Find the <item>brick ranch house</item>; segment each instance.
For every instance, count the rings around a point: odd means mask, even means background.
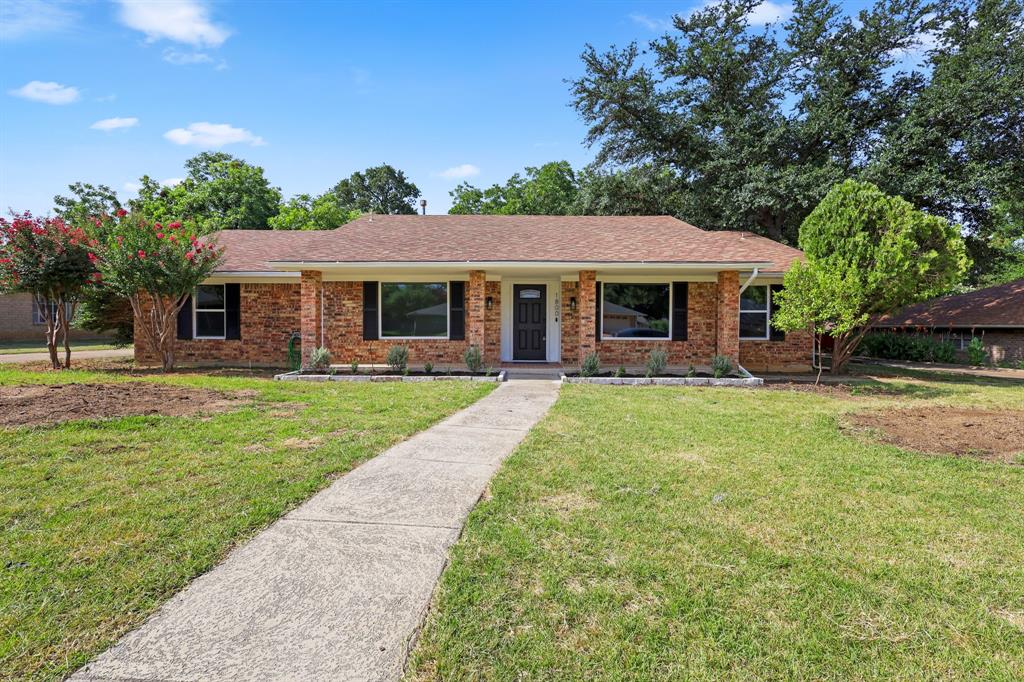
[[[433,363],[438,369],[462,365],[463,352],[472,344],[481,348],[486,363],[540,362],[575,366],[595,350],[605,366],[642,366],[653,347],[666,349],[671,365],[704,367],[719,353],[752,370],[809,368],[813,342],[810,332],[783,333],[771,327],[772,293],[800,251],[748,233],[705,231],[671,217],[603,217],[450,215],[420,216],[366,215],[334,231],[302,232],[239,230],[220,232],[215,239],[226,249],[223,265],[193,296],[178,317],[176,356],[181,362],[285,366],[290,335],[299,331],[304,360],[317,345],[329,348],[334,363],[382,364],[391,345],[407,345],[411,364]],[[142,343],[136,345],[136,361],[156,364],[155,354]]]
[[[891,315],[881,318],[877,324],[879,331],[919,334],[953,342],[961,358],[966,358],[965,349],[973,337],[980,338],[991,361],[995,363],[1024,361],[1024,278],[1015,281],[962,294],[948,296],[909,306]]]

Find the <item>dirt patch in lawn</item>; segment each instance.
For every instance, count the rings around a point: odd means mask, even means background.
[[[945,408],[932,407],[851,414],[847,418],[848,425],[858,429],[868,429],[884,442],[906,448],[929,453],[974,457],[988,461],[1024,464],[1024,411]]]
[[[139,415],[184,416],[222,412],[238,407],[246,398],[252,397],[249,392],[223,393],[211,390],[163,385],[144,382],[126,382],[106,384],[65,384],[8,386],[0,387],[0,426],[29,426],[83,419],[99,419]]]

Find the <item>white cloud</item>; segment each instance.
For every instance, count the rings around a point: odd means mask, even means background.
[[[792,14],[793,8],[791,3],[778,3],[771,0],[765,0],[753,8],[747,16],[748,23],[752,26],[763,26],[770,23],[781,22],[789,18]],[[635,23],[651,31],[667,31],[673,28],[673,20],[653,17],[642,14],[630,14],[629,18]],[[690,16],[696,12],[717,5],[717,0],[707,0],[701,4],[683,13],[683,16]]]
[[[168,178],[160,181],[160,184],[165,187],[172,187],[179,184],[184,181],[184,178],[175,177],[173,178]]]
[[[171,48],[167,48],[163,53],[163,60],[174,65],[187,65],[207,63],[211,63],[215,60],[208,54],[203,52],[184,52]]]
[[[643,14],[634,13],[629,15],[629,18],[635,23],[651,31],[662,31],[669,30],[673,25],[672,20],[653,18]]]
[[[438,176],[448,179],[463,179],[479,175],[480,168],[472,164],[463,164],[446,169],[439,173]]]
[[[72,103],[78,100],[80,96],[79,90],[71,86],[67,86],[54,82],[31,81],[20,88],[8,91],[11,95],[35,101],[56,105],[64,105]]]
[[[786,21],[792,14],[793,8],[791,4],[787,3],[775,3],[770,0],[766,0],[751,11],[747,16],[750,25],[757,26],[762,26],[770,23]]]
[[[215,124],[207,122],[190,123],[186,128],[176,128],[165,132],[164,137],[175,144],[217,148],[228,144],[245,143],[254,146],[259,146],[265,144],[264,140],[260,137],[243,128],[237,128],[227,124]]]
[[[222,44],[230,35],[230,31],[225,27],[212,23],[207,6],[203,3],[193,0],[165,0],[161,2],[146,2],[142,0],[119,0],[121,7],[119,14],[120,21],[127,26],[145,33],[148,41],[153,42],[162,39],[166,39],[199,47],[203,46],[216,47]]]
[[[77,18],[76,14],[67,10],[63,3],[49,2],[42,0],[3,0],[0,4],[0,40],[15,40],[40,34],[59,32],[71,26]]]
[[[118,129],[134,127],[139,124],[139,119],[135,117],[111,117],[113,118],[104,119],[97,121],[90,126],[91,129],[99,130],[107,132]]]

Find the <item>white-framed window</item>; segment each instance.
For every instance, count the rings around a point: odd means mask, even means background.
[[[32,305],[32,324],[38,326],[47,325],[42,311],[38,305],[37,301],[33,298]],[[65,317],[70,323],[72,320],[72,305],[69,303],[65,303]],[[56,310],[57,304],[53,301],[49,302],[51,318],[55,319],[56,315]]]
[[[226,335],[226,296],[225,285],[221,284],[214,285],[198,285],[193,299],[193,338],[198,339],[224,339]]]
[[[667,283],[624,283],[602,282],[601,321],[601,340],[667,340],[671,338],[671,285]]]
[[[965,351],[969,345],[973,335],[970,333],[950,332],[944,335],[944,340],[948,341],[953,344],[956,350],[961,351]]]
[[[753,285],[747,287],[740,296],[740,331],[739,336],[741,340],[766,340],[770,338],[770,303],[771,291],[769,285]]]
[[[447,282],[381,282],[379,289],[379,339],[445,339],[449,337],[449,288]]]

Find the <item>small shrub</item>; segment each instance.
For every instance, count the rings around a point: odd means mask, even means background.
[[[921,362],[943,362],[950,363],[956,361],[956,350],[954,344],[947,340],[939,340],[932,337],[913,334],[886,332],[879,332],[866,335],[858,349],[858,353],[875,358]]]
[[[330,353],[326,347],[317,347],[311,352],[309,362],[308,364],[310,369],[319,370],[326,370],[330,365],[331,358]]]
[[[386,361],[391,370],[397,373],[404,373],[408,366],[409,354],[408,347],[401,345],[395,345],[390,347],[387,354]]]
[[[359,373],[359,365],[358,361],[352,361],[350,364],[350,368],[351,374],[355,375]]]
[[[425,362],[424,367],[424,372],[428,375],[433,373],[433,367],[432,363],[428,361],[429,362]]]
[[[468,347],[464,354],[464,361],[469,371],[474,374],[480,373],[483,368],[483,360],[481,351],[476,345]]]
[[[693,364],[690,364],[688,368],[687,374],[686,376],[690,378],[695,377],[696,375],[696,370]]]
[[[982,341],[979,337],[973,337],[968,345],[966,349],[968,360],[971,365],[981,365],[986,364],[988,357]]]
[[[668,363],[668,356],[665,350],[656,348],[650,351],[646,364],[646,375],[649,377],[658,376],[664,374]]]
[[[485,377],[490,377],[494,375],[495,371],[496,370],[492,367],[488,367],[485,373]]]
[[[626,373],[626,369],[621,363],[615,372],[614,376],[618,378],[625,377]]]
[[[721,378],[726,376],[732,372],[733,368],[731,362],[728,357],[720,355],[715,355],[712,361],[712,366],[713,376],[716,378]]]
[[[598,374],[600,367],[600,360],[598,355],[596,352],[592,352],[585,357],[580,369],[580,377],[592,377]]]

